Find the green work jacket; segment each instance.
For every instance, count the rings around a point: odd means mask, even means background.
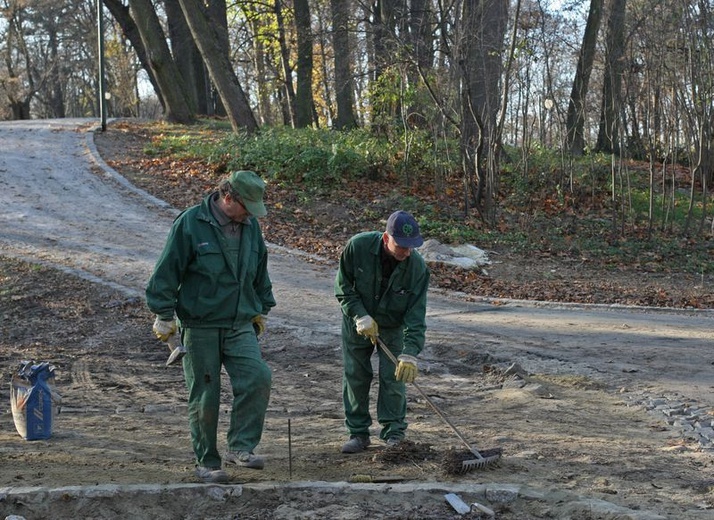
[[[427,296],[430,273],[423,258],[417,251],[412,251],[408,259],[398,263],[390,278],[384,294],[381,293],[382,273],[380,254],[383,233],[374,231],[357,234],[350,239],[342,253],[334,285],[334,291],[346,319],[352,322],[346,329],[349,334],[356,336],[355,319],[369,314],[377,323],[381,330],[400,329],[403,334],[403,353],[415,356],[419,354],[424,347],[426,327],[425,321]]]
[[[199,204],[184,211],[175,219],[162,252],[147,286],[146,293],[147,304],[150,310],[164,320],[170,320],[176,315],[183,327],[236,329],[259,314],[265,315],[276,303],[272,293],[272,286],[267,269],[267,250],[258,221],[253,216],[243,225],[238,249],[231,247],[230,239],[225,236],[210,209],[210,198],[215,194],[210,194]]]

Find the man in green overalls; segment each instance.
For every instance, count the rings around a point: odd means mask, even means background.
[[[417,356],[424,347],[426,325],[425,320],[427,293],[430,274],[422,256],[412,249],[423,244],[418,224],[412,215],[404,211],[396,211],[390,216],[384,233],[376,231],[361,233],[351,238],[342,253],[333,289],[342,309],[343,399],[347,428],[351,437],[342,447],[342,453],[359,453],[370,445],[370,428],[372,421],[369,409],[369,393],[373,375],[371,359],[378,335],[398,360],[398,367],[379,349],[379,385],[377,403],[377,418],[382,427],[379,436],[390,447],[404,439],[406,427],[406,394],[405,383],[412,382],[417,374]]]
[[[231,174],[199,204],[184,211],[175,220],[146,289],[147,306],[157,316],[152,328],[157,338],[166,342],[177,331],[187,351],[182,363],[188,392],[188,412],[192,443],[197,463],[196,476],[204,482],[228,482],[217,447],[217,435],[221,384],[220,380],[221,366],[225,367],[231,383],[233,399],[227,439],[228,451],[224,456],[224,462],[254,469],[263,469],[264,460],[253,453],[261,438],[271,389],[271,371],[263,359],[257,337],[265,330],[265,316],[275,304],[267,268],[267,250],[257,218],[267,214],[263,201],[265,182],[252,171],[238,171]]]

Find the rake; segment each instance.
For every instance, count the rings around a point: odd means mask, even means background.
[[[468,443],[464,437],[456,427],[436,405],[421,387],[413,380],[412,384],[442,420],[447,424],[475,458],[461,461],[461,465],[458,469],[457,473],[464,473],[472,470],[481,469],[491,466],[497,463],[501,457],[502,453],[502,449],[498,448],[489,450],[483,454]],[[376,341],[378,345],[389,359],[397,366],[398,360],[379,336],[377,336]]]

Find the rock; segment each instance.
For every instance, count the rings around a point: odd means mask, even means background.
[[[486,251],[469,244],[461,245],[450,247],[434,239],[428,239],[424,243],[418,250],[427,262],[433,262],[454,265],[466,269],[479,269],[486,265],[490,265],[491,262]]]

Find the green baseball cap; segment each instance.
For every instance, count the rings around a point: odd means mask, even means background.
[[[264,191],[266,183],[255,172],[249,171],[238,171],[231,173],[229,178],[229,182],[231,186],[240,197],[243,204],[248,212],[253,216],[260,217],[267,215],[267,210],[263,202]]]

